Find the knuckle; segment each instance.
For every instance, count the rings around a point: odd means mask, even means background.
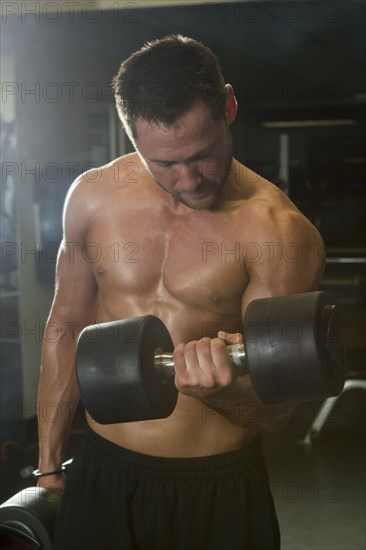
[[[221,352],[226,349],[226,345],[225,344],[222,340],[218,338],[214,338],[211,342],[211,348],[212,352],[217,353]]]
[[[210,342],[210,339],[206,338],[201,338],[197,343],[197,348],[207,348]]]
[[[189,353],[187,354],[193,353],[197,345],[197,341],[192,341],[188,343],[184,346],[184,354]]]
[[[176,348],[173,352],[173,361],[175,365],[176,366],[180,364],[184,356],[183,349],[181,348]]]
[[[206,358],[210,358],[211,354],[211,349],[210,342],[207,342],[201,341],[197,343],[197,353],[201,355]]]
[[[176,375],[175,380],[175,384],[178,390],[181,391],[185,388],[186,384],[185,377],[180,375]]]
[[[206,389],[210,389],[214,388],[217,384],[217,382],[215,376],[211,373],[207,373],[203,381],[202,386]]]
[[[221,385],[225,386],[229,386],[233,381],[233,376],[231,371],[226,369],[221,373],[220,377],[220,381]]]
[[[234,344],[240,344],[244,342],[244,339],[243,334],[239,333],[235,333],[233,336],[234,336],[233,341]]]
[[[182,354],[182,353],[184,349],[184,344],[180,344],[182,343],[178,344],[175,348],[173,352],[173,356],[175,353],[176,355],[181,354]]]

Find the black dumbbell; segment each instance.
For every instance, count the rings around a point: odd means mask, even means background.
[[[29,487],[24,489],[10,498],[0,506],[0,536],[1,548],[27,548],[47,550],[51,550],[52,546],[52,538],[59,498],[58,494],[51,490],[39,487]]]
[[[345,356],[336,309],[323,291],[253,300],[248,306],[243,324],[245,344],[228,346],[228,352],[237,376],[249,374],[256,393],[263,402],[306,401],[336,395],[342,391],[345,379]],[[100,423],[105,424],[162,418],[169,416],[174,410],[178,396],[174,381],[174,367],[172,358],[173,344],[167,328],[161,320],[151,315],[87,326],[80,335],[77,348],[77,377],[82,401],[92,418]]]
[[[0,549],[15,549],[26,548],[30,550],[51,550],[53,533],[60,496],[58,493],[49,488],[33,486],[22,490],[17,493],[0,505]],[[39,475],[38,470],[34,470],[31,466],[21,469],[21,476],[26,478],[32,475],[37,478]],[[72,458],[62,464],[62,470],[67,472],[67,468],[72,462]]]

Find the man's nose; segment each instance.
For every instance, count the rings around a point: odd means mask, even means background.
[[[195,162],[191,164],[185,164],[180,166],[179,175],[179,190],[187,192],[194,192],[201,183],[202,181],[202,174],[199,167]]]

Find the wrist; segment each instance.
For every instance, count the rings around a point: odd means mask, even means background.
[[[56,467],[54,462],[51,465],[43,463],[40,462],[39,469],[33,471],[32,475],[36,478],[40,478],[44,477],[64,475],[69,465],[72,463],[73,459],[72,458],[59,465],[58,462]]]
[[[52,470],[42,471],[39,469],[33,471],[32,475],[36,478],[46,477],[51,476],[55,476],[60,475],[65,473],[66,467],[65,465],[61,465],[61,467],[57,469]]]

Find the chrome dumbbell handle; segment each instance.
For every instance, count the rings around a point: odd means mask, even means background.
[[[245,349],[243,344],[234,344],[226,346],[230,360],[235,370],[235,374],[238,376],[242,376],[248,374]],[[159,352],[155,354],[154,365],[159,375],[163,378],[168,378],[174,375],[174,368],[173,353]]]

